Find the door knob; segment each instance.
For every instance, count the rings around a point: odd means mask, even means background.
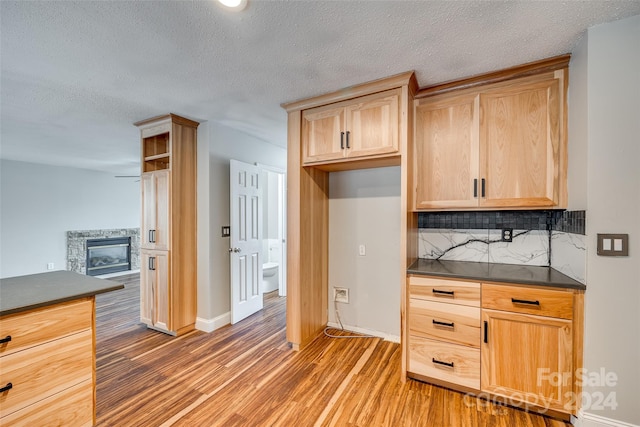
[[[241,252],[241,249],[239,248],[229,248],[228,250],[230,254],[232,252],[237,253]]]

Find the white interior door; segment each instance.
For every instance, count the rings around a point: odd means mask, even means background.
[[[234,160],[230,160],[230,264],[231,296],[231,323],[234,324],[263,308],[263,299],[261,287],[262,277],[262,188],[259,167]]]

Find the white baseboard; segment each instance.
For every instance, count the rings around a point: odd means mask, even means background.
[[[580,413],[578,418],[578,422],[574,424],[577,427],[640,427],[638,425],[625,422],[589,413]]]
[[[212,319],[205,319],[198,317],[196,319],[195,328],[201,331],[209,333],[226,325],[230,324],[230,311],[223,314]]]
[[[353,326],[349,325],[343,325],[345,330],[367,335],[370,335],[381,338],[387,341],[398,343],[400,343],[400,337],[396,335],[393,335],[381,332]],[[333,328],[340,329],[340,324],[333,322],[328,322],[327,325]]]

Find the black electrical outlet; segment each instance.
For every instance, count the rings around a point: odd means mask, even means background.
[[[502,229],[501,234],[501,240],[504,242],[512,242],[513,234],[513,229],[509,228],[504,228],[506,229]]]

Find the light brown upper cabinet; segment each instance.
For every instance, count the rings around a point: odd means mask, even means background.
[[[414,190],[414,210],[551,208],[566,207],[566,174],[567,152],[566,117],[567,66],[563,68],[489,84],[452,90],[418,99],[414,102],[415,113]]]
[[[372,156],[398,155],[399,119],[399,109],[400,89],[394,89],[342,102],[305,110],[302,117],[302,128],[303,142],[302,147],[303,165],[314,165],[342,160]]]

